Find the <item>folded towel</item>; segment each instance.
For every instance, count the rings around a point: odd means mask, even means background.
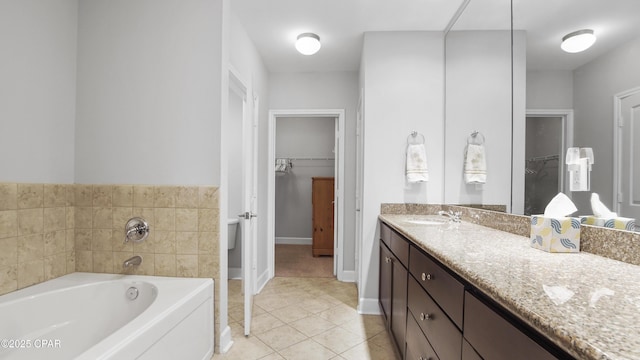
[[[278,158],[280,159],[276,159],[275,171],[278,172],[286,172],[289,170],[288,161],[289,163],[288,159],[284,158]]]
[[[406,170],[406,174],[407,182],[411,183],[420,182],[425,182],[429,180],[426,154],[426,150],[424,144],[414,144],[407,147]]]
[[[486,183],[486,165],[485,150],[483,145],[468,144],[465,156],[464,169],[464,179],[467,184],[482,184]]]

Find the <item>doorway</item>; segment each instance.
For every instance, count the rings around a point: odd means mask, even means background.
[[[310,167],[313,162],[317,165],[322,163],[327,171],[331,171],[334,178],[333,219],[334,230],[333,261],[331,265],[333,274],[341,281],[343,277],[343,223],[344,203],[344,127],[344,109],[320,109],[318,110],[273,110],[269,111],[268,150],[268,188],[267,251],[269,280],[275,276],[276,215],[277,211],[276,204],[276,177],[286,175],[276,175],[276,163],[280,168],[293,165],[293,169],[307,170],[305,166]],[[278,121],[285,123],[295,121],[292,119],[312,119],[320,119],[314,121],[325,121],[324,126],[333,126],[334,130],[332,134],[334,140],[332,152],[326,156],[321,155],[307,156],[293,156],[289,158],[278,158],[276,154]],[[309,142],[313,137],[314,133],[309,133],[298,139],[303,145],[312,146]],[[306,241],[293,237],[290,242]],[[293,186],[294,181],[288,181],[289,186]],[[334,120],[327,124],[327,119]],[[311,200],[310,192],[308,200]],[[307,222],[310,229],[311,224]]]
[[[637,147],[640,139],[640,127],[637,123],[640,116],[640,87],[614,95],[615,128],[614,135],[614,191],[613,195],[615,211],[621,216],[636,219],[635,227],[626,230],[638,231],[640,218],[640,164],[640,159]]]
[[[524,215],[543,214],[546,206],[557,193],[564,191],[566,184],[564,175],[566,150],[572,142],[572,110],[528,110],[526,118],[525,158]]]

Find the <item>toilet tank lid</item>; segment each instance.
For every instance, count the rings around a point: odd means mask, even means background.
[[[235,224],[239,223],[239,219],[237,218],[232,218],[228,219],[228,225]]]

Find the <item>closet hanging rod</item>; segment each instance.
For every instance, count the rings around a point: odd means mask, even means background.
[[[527,161],[532,162],[540,161],[555,160],[559,160],[559,155],[550,155],[546,156],[534,157],[527,159]]]
[[[288,158],[286,159],[293,160],[335,160],[335,158],[320,158],[310,157],[308,158]]]

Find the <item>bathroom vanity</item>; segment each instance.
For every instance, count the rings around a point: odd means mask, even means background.
[[[400,359],[601,359],[640,358],[640,289],[640,267],[623,263],[587,253],[567,254],[546,253],[530,247],[528,238],[466,222],[454,223],[440,221],[433,215],[399,215],[381,214],[380,219],[380,305]]]

